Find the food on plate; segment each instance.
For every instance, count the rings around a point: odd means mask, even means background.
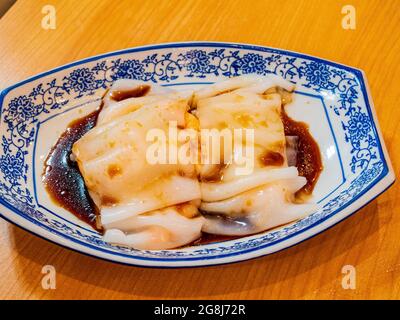
[[[292,97],[295,85],[273,74],[267,76],[249,75],[236,77],[192,91],[179,91],[151,83],[125,79],[117,80],[105,94],[97,111],[72,123],[50,152],[45,165],[44,182],[49,193],[58,203],[102,232],[107,242],[148,250],[172,249],[194,243],[199,244],[204,235],[228,236],[241,236],[250,235],[292,222],[312,213],[315,209],[310,197],[322,167],[318,146],[311,136],[306,125],[295,121],[287,116],[284,107]]]

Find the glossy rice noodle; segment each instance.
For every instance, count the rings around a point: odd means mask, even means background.
[[[148,95],[130,98],[120,101],[113,100],[113,92],[124,92],[121,87],[140,87],[148,84],[124,80],[123,83],[116,82],[107,95],[96,126],[73,145],[73,153],[91,196],[100,211],[101,224],[105,230],[105,240],[142,249],[165,249],[181,246],[194,240],[199,237],[204,218],[198,214],[197,207],[189,203],[194,200],[200,201],[201,196],[200,187],[193,164],[150,164],[146,157],[146,152],[152,143],[146,141],[146,133],[154,127],[167,133],[169,121],[175,121],[181,131],[187,129],[189,100],[193,94],[177,93],[152,85]],[[190,216],[182,214],[182,204],[195,209]],[[177,208],[178,203],[181,207]]]
[[[202,128],[217,128],[221,129],[250,128],[254,129],[254,171],[248,175],[238,175],[234,159],[221,159],[226,165],[202,165],[199,170],[200,174],[202,201],[200,208],[206,219],[202,230],[208,233],[226,235],[246,235],[258,232],[282,225],[301,218],[309,214],[315,210],[315,205],[295,203],[294,193],[306,184],[306,179],[298,175],[297,168],[293,166],[289,167],[288,163],[293,161],[295,150],[294,146],[288,149],[281,116],[281,96],[277,93],[268,93],[269,89],[280,87],[288,91],[293,91],[293,85],[279,77],[272,75],[268,77],[243,76],[207,87],[195,93],[194,100],[197,106],[196,115]],[[292,146],[294,137],[288,140]]]
[[[188,244],[200,237],[201,232],[224,235],[248,235],[291,222],[310,214],[315,208],[314,204],[297,203],[294,194],[306,183],[306,179],[299,176],[295,166],[296,148],[296,137],[285,137],[281,114],[281,96],[277,93],[269,93],[269,89],[279,87],[289,91],[294,89],[292,84],[276,76],[258,76],[251,75],[238,77],[208,86],[195,92],[178,92],[153,84],[131,80],[120,80],[115,82],[103,99],[103,105],[96,126],[73,145],[73,153],[91,197],[99,209],[101,226],[105,229],[104,239],[111,243],[127,245],[139,249],[157,250],[174,248]],[[190,129],[208,129],[231,130],[245,128],[254,129],[254,162],[250,174],[239,174],[234,147],[232,155],[221,152],[218,164],[150,164],[145,157],[151,143],[146,141],[146,135],[150,128],[158,128],[167,134],[169,121],[176,121],[179,131]],[[243,137],[239,143],[245,144],[247,138]],[[204,147],[201,143],[201,154]]]

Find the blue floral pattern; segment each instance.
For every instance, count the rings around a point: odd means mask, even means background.
[[[128,60],[124,61],[118,65],[116,72],[114,76],[115,79],[122,79],[120,78],[128,79],[142,80],[144,73],[144,68],[142,63],[137,60],[133,59],[132,60]]]
[[[100,58],[82,67],[76,67],[62,77],[56,73],[42,78],[42,81],[23,94],[9,98],[7,103],[2,106],[0,127],[2,131],[0,161],[0,197],[25,214],[29,220],[51,232],[63,237],[69,237],[86,244],[132,256],[138,256],[160,258],[176,258],[214,256],[233,252],[237,253],[272,243],[321,221],[366,190],[382,173],[386,166],[379,154],[379,140],[365,106],[359,104],[367,98],[363,95],[360,83],[360,76],[357,72],[318,60],[270,49],[259,50],[253,47],[238,49],[230,47],[212,46],[199,49],[190,48],[185,51],[149,54],[142,59],[135,57],[128,59],[126,55],[121,53],[119,58]],[[333,115],[340,119],[345,139],[351,150],[351,170],[355,178],[351,181],[345,189],[326,203],[321,210],[293,224],[250,240],[240,239],[229,245],[223,245],[211,248],[206,246],[192,252],[182,251],[141,251],[105,243],[98,234],[89,234],[76,227],[43,213],[34,201],[27,184],[31,179],[29,166],[26,161],[28,154],[32,154],[36,123],[48,116],[56,109],[63,109],[71,100],[91,95],[110,86],[115,79],[125,78],[164,83],[171,82],[189,77],[201,79],[208,75],[230,77],[248,73],[265,74],[273,73],[281,76],[301,87],[323,94],[329,94],[339,97],[338,101],[326,102]]]
[[[243,74],[251,74],[249,73],[263,74],[265,70],[266,61],[265,60],[260,54],[250,53],[246,53],[248,54],[244,54],[242,59],[238,60],[238,64]]]
[[[362,139],[367,138],[369,133],[371,129],[371,125],[370,120],[366,114],[360,112],[356,112],[352,114],[351,113],[350,119],[347,126],[349,134],[352,140],[356,141],[360,141]]]
[[[31,99],[24,95],[13,99],[10,103],[9,106],[9,119],[20,121],[24,121],[29,119],[35,116],[35,106],[32,101]]]
[[[195,75],[204,76],[204,73],[205,74],[209,73],[210,59],[209,55],[203,50],[199,50],[195,49],[197,50],[191,50],[186,53],[186,54],[180,56],[186,61],[186,68],[189,73],[188,76],[191,77]]]
[[[6,180],[11,182],[16,181],[22,178],[23,171],[24,167],[24,164],[21,158],[22,157],[17,157],[13,155],[7,154],[0,157],[0,169],[3,173]]]
[[[324,87],[326,87],[329,83],[329,79],[330,81],[331,74],[327,65],[322,63],[314,62],[310,62],[312,63],[307,64],[305,69],[305,73],[306,79],[309,83],[315,86]]]
[[[96,85],[94,73],[87,68],[81,68],[75,70],[71,72],[69,76],[63,79],[66,80],[65,87],[70,88],[76,92],[79,93],[78,97],[82,96],[86,92],[91,92],[96,89]]]

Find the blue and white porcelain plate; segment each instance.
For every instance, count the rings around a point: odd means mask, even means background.
[[[379,127],[364,73],[360,70],[306,55],[265,47],[240,44],[205,42],[164,44],[128,49],[96,56],[66,65],[30,78],[3,90],[0,95],[0,211],[3,218],[35,234],[58,244],[83,253],[105,259],[131,265],[161,267],[185,267],[211,265],[240,261],[266,255],[292,246],[325,230],[352,214],[384,191],[393,183],[395,178]],[[44,160],[48,152],[71,121],[92,111],[104,91],[118,78],[137,79],[182,88],[197,88],[230,77],[249,73],[262,74],[275,73],[296,84],[295,102],[286,110],[294,118],[308,123],[312,134],[320,146],[324,169],[314,190],[314,198],[320,208],[316,212],[297,222],[259,234],[229,241],[174,250],[148,251],[112,245],[103,241],[101,235],[50,200],[41,181]]]

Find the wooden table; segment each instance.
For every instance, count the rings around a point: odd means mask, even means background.
[[[400,0],[339,1],[303,0],[241,1],[144,0],[139,1],[45,0],[19,0],[0,21],[0,89],[34,74],[72,61],[105,52],[140,45],[173,41],[206,40],[251,43],[292,50],[321,57],[363,69],[367,74],[384,137],[397,173],[400,165],[400,146],[396,137],[400,116],[400,97],[399,82],[395,77],[400,75]],[[91,258],[56,246],[29,234],[5,222],[0,220],[0,298],[47,299],[148,299],[194,298],[199,299],[275,299],[283,298],[312,299],[400,298],[400,216],[399,185],[395,184],[390,190],[356,214],[333,228],[301,244],[284,251],[262,258],[232,265],[192,269],[157,270],[123,266]],[[41,29],[42,7],[50,3],[56,7],[57,22],[55,31]],[[44,290],[41,285],[43,265],[54,265],[57,271],[57,290]],[[355,290],[343,290],[341,269],[346,264],[355,265],[357,274],[357,286]],[[356,30],[344,30],[341,25],[341,7],[351,3],[356,9]]]

